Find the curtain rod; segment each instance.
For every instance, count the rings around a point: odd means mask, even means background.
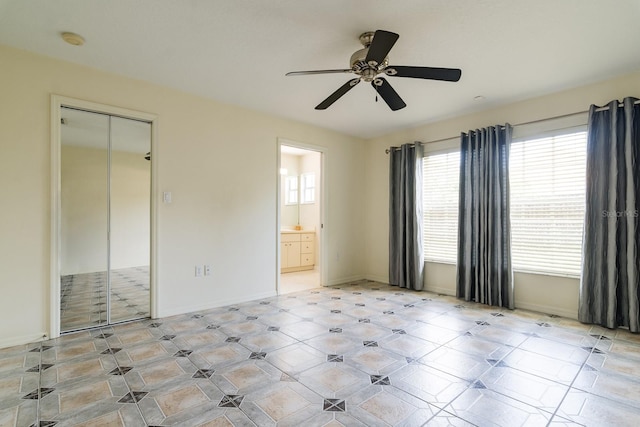
[[[512,125],[512,127],[534,124],[551,120],[565,118],[587,113],[590,111],[586,110],[582,111],[555,116],[531,121],[523,122]],[[415,145],[416,143],[423,144],[430,144],[449,140],[459,138],[459,134],[455,136],[449,137],[426,142],[426,143],[417,141],[410,145]],[[399,149],[399,147],[393,146],[385,150],[385,154],[389,154],[392,150]],[[611,108],[607,105],[605,106],[596,108],[595,112],[596,111],[603,111]],[[640,98],[634,102],[634,106],[640,104]],[[619,103],[617,107],[621,107],[625,104]]]

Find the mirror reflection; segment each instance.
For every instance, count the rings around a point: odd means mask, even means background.
[[[64,332],[150,316],[149,272],[150,254],[150,193],[151,179],[150,156],[151,127],[150,123],[63,107],[61,131],[61,204],[60,221],[61,243],[59,260],[61,276],[61,331]]]

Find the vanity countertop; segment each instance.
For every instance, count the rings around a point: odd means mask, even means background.
[[[287,234],[291,234],[310,233],[315,233],[315,229],[303,229],[299,230],[291,229],[281,229],[281,233]]]

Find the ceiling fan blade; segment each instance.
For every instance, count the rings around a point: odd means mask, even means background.
[[[396,42],[399,37],[398,34],[382,30],[376,30],[365,60],[369,64],[374,61],[376,63],[372,66],[377,66],[382,63],[387,56],[389,52]]]
[[[349,73],[354,72],[350,69],[338,69],[334,70],[324,70],[302,71],[295,71],[286,73],[285,76],[309,75],[322,74],[346,73]]]
[[[356,85],[360,82],[360,78],[356,78],[351,80],[350,80],[333,93],[318,105],[314,108],[317,110],[322,110],[326,109]]]
[[[456,82],[460,79],[462,71],[460,69],[444,68],[423,67],[405,66],[388,66],[384,71],[388,76],[417,78],[426,79]]]
[[[377,78],[371,82],[373,87],[377,92],[385,101],[391,109],[391,110],[396,111],[405,107],[406,107],[406,104],[392,87],[385,79],[381,78]]]

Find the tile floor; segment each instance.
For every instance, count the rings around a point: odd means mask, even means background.
[[[315,289],[236,305],[162,319],[140,321],[65,335],[58,339],[0,350],[0,426],[100,426],[107,425],[146,426],[169,425],[196,426],[567,426],[640,426],[640,337],[621,330],[615,331],[580,324],[572,320],[519,310],[507,311],[424,292],[415,292],[365,281],[341,286]]]
[[[280,295],[307,290],[308,290],[320,287],[321,280],[320,279],[320,272],[317,266],[316,269],[297,272],[285,273],[280,273]]]
[[[107,303],[107,271],[61,276],[61,331],[69,331],[105,324],[107,323],[106,307]],[[149,287],[149,266],[111,270],[111,317],[112,323],[127,320],[149,317],[150,298]]]

